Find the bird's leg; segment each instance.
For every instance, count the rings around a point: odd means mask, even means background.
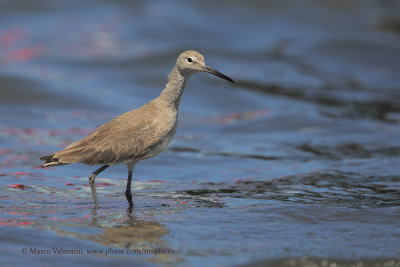
[[[110,166],[108,165],[103,165],[103,166],[96,170],[95,172],[91,173],[89,177],[89,181],[93,198],[95,204],[95,208],[98,209],[99,207],[98,203],[96,190],[94,182],[97,175],[99,174],[107,168]]]
[[[128,177],[126,189],[125,195],[129,204],[129,210],[131,211],[133,207],[133,203],[132,199],[131,188],[132,177],[133,169],[134,165],[128,165]]]

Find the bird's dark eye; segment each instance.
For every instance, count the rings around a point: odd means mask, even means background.
[[[188,59],[187,57],[187,61],[190,63],[193,62],[193,61],[190,57]]]

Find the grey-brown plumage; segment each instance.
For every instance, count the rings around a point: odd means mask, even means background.
[[[141,107],[123,114],[102,125],[92,133],[83,139],[75,142],[68,146],[64,149],[53,154],[39,158],[45,162],[41,165],[45,167],[66,165],[72,163],[83,163],[91,165],[104,165],[89,176],[89,181],[91,186],[95,207],[98,208],[98,204],[96,190],[94,184],[94,180],[96,176],[110,165],[121,164],[127,164],[128,168],[128,181],[126,191],[126,196],[128,200],[130,210],[133,207],[132,196],[130,191],[133,168],[138,161],[155,156],[166,149],[177,129],[177,124],[178,108],[186,82],[191,75],[199,71],[208,72],[232,82],[232,79],[205,65],[203,56],[199,53],[195,51],[186,51],[179,55],[175,65],[168,78],[168,82],[160,96]]]
[[[95,131],[83,139],[73,143],[64,149],[49,156],[40,158],[48,161],[42,166],[56,166],[61,164],[78,163],[83,163],[91,165],[111,165],[124,163],[126,164],[149,157],[158,146],[162,146],[176,130],[176,120],[177,112],[169,108],[167,102],[153,100],[142,107],[138,109],[130,111],[119,116],[101,126]]]

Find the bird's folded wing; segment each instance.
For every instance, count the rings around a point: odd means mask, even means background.
[[[101,126],[95,131],[84,139],[73,143],[64,149],[54,154],[53,159],[57,159],[59,163],[83,163],[93,165],[105,165],[130,162],[130,161],[141,158],[160,142],[160,138],[172,127],[165,127],[166,122],[159,118],[158,113],[146,111],[144,117],[140,109],[128,112],[117,117],[105,124]]]

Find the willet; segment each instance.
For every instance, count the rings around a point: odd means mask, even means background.
[[[165,150],[175,134],[177,127],[178,108],[186,82],[195,72],[207,72],[234,83],[231,78],[207,66],[204,61],[204,57],[198,52],[190,50],[179,55],[175,65],[168,77],[168,81],[161,95],[141,107],[123,114],[102,125],[88,136],[71,144],[64,149],[53,154],[39,158],[45,161],[42,166],[47,167],[64,165],[74,163],[84,163],[90,165],[104,165],[89,175],[89,181],[94,202],[95,208],[99,208],[95,184],[95,177],[111,165],[126,164],[128,168],[128,177],[125,195],[129,203],[129,209],[133,208],[131,189],[132,175],[134,167],[138,161],[153,157]]]

